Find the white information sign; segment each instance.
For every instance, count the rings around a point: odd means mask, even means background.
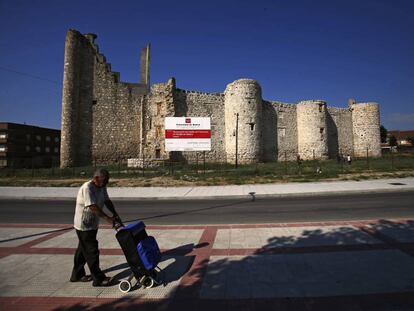
[[[211,151],[211,136],[210,117],[165,117],[165,151]]]

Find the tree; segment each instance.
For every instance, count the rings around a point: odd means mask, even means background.
[[[397,146],[397,140],[395,136],[390,136],[389,141],[389,145],[392,146]]]
[[[386,143],[387,139],[388,130],[382,125],[380,127],[380,131],[381,143]]]
[[[406,139],[410,142],[413,147],[414,145],[414,137],[407,137]]]

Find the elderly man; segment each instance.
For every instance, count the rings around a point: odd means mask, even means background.
[[[99,255],[98,242],[96,238],[99,224],[99,218],[105,219],[108,223],[112,224],[115,219],[119,219],[112,202],[109,198],[106,187],[109,180],[109,174],[107,170],[103,169],[98,169],[94,174],[93,179],[83,184],[79,190],[77,197],[75,214],[74,219],[74,226],[79,242],[74,258],[74,265],[70,281],[73,282],[84,282],[93,281],[93,286],[109,286],[111,282],[111,278],[107,277],[100,268],[99,263]],[[85,270],[85,264],[86,262],[92,275],[86,275]],[[108,216],[103,210],[104,206],[112,213],[112,217]]]

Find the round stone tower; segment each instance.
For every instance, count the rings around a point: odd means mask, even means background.
[[[225,108],[225,145],[227,161],[234,164],[236,157],[236,143],[237,145],[237,158],[239,163],[250,163],[259,161],[261,158],[262,103],[261,87],[255,80],[247,79],[240,79],[228,84],[225,91],[225,98],[224,102]]]
[[[78,127],[78,112],[77,107],[74,103],[79,102],[79,94],[77,91],[79,87],[78,71],[77,69],[79,61],[78,48],[79,50],[80,35],[77,31],[69,30],[66,37],[65,45],[64,70],[62,104],[61,133],[60,164],[62,168],[74,166],[76,163],[76,142]]]
[[[372,102],[362,103],[351,104],[350,107],[352,113],[353,135],[354,157],[367,157],[367,150],[370,157],[381,157],[380,132],[380,119],[379,104]]]
[[[92,113],[94,70],[95,52],[91,41],[97,36],[92,34],[85,36],[74,30],[68,30],[65,43],[64,69],[62,103],[61,126],[61,138],[60,165],[62,168],[69,167],[90,165],[92,157],[91,153],[92,135]]]
[[[309,101],[302,101],[297,104],[297,121],[298,143],[298,154],[302,160],[323,159],[328,159],[328,145],[327,122],[327,115],[326,102],[319,100],[311,100]]]

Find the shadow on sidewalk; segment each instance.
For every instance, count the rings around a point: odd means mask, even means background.
[[[66,228],[61,229],[51,230],[34,234],[27,235],[13,238],[8,239],[0,240],[0,243],[2,243],[19,240],[28,238],[41,236],[59,232],[68,231],[74,228],[71,226]]]
[[[137,219],[123,221],[126,223],[138,221],[142,221],[155,219],[167,217],[171,216],[175,216],[189,214],[198,212],[211,210],[229,207],[250,203],[252,202],[252,199],[247,200],[242,200],[226,204],[223,204],[212,206],[207,207],[188,210],[170,213],[166,213]]]
[[[266,244],[258,249],[238,249],[231,246],[237,246],[236,230],[244,230],[244,234],[265,234],[263,229],[235,229],[232,233],[235,240],[230,240],[231,255],[221,255],[207,256],[186,274],[196,281],[186,286],[181,284],[168,299],[144,299],[129,297],[117,299],[93,299],[70,306],[56,305],[55,310],[162,310],[295,310],[347,310],[414,310],[414,257],[408,250],[413,249],[413,243],[396,243],[393,237],[399,237],[409,240],[409,235],[414,236],[414,222],[399,223],[384,220],[366,227],[371,230],[365,231],[349,226],[310,228],[293,227],[281,228],[280,233],[268,239]],[[146,290],[141,288],[137,292]]]
[[[194,261],[195,257],[194,255],[186,256],[191,253],[194,249],[206,246],[207,245],[195,245],[192,243],[176,247],[178,248],[171,249],[162,253],[162,260],[172,262],[164,268],[160,274],[162,281],[163,285],[167,285],[172,282],[176,281],[182,278],[190,269]],[[131,273],[130,267],[127,263],[123,263],[118,265],[108,268],[102,271],[105,273],[122,270],[112,277],[115,284],[117,284],[123,279],[128,277]],[[185,260],[181,259],[185,258]]]

